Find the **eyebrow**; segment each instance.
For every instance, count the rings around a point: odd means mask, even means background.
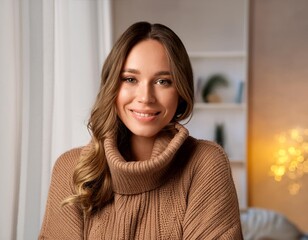
[[[122,73],[127,73],[140,74],[140,71],[136,69],[129,69],[131,68],[122,70]],[[167,75],[171,75],[171,72],[169,71],[161,71],[157,72],[153,75],[158,76]]]
[[[155,72],[155,76],[169,75],[170,75],[172,74],[168,71],[160,71],[156,73]]]
[[[140,74],[140,71],[139,71],[135,69],[125,69],[121,71],[121,73],[125,73],[128,72],[126,73]]]

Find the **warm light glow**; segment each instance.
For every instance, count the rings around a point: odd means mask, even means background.
[[[278,145],[277,150],[274,155],[275,161],[270,167],[271,175],[274,177],[275,181],[279,182],[285,179],[289,182],[288,190],[291,195],[296,195],[299,191],[301,187],[300,181],[304,174],[308,174],[308,129],[304,129],[296,128],[297,129],[292,129],[286,132],[280,133],[277,137],[277,141]]]
[[[290,183],[288,188],[289,192],[291,195],[295,195],[299,192],[301,185],[298,183]]]

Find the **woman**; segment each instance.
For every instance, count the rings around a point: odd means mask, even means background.
[[[181,41],[173,31],[163,25],[140,22],[128,28],[115,44],[103,67],[101,86],[89,120],[88,126],[92,136],[92,141],[88,146],[72,150],[62,155],[57,161],[54,167],[45,216],[39,239],[189,239],[242,239],[237,198],[228,160],[225,153],[218,145],[208,141],[197,140],[189,136],[188,131],[178,122],[188,118],[191,114],[193,107],[193,75],[188,55]]]

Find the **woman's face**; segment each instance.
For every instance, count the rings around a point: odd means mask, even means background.
[[[177,108],[179,96],[174,84],[171,74],[170,64],[165,50],[162,44],[156,40],[148,39],[140,42],[134,46],[128,55],[121,73],[121,81],[116,103],[117,112],[119,117],[129,130],[136,136],[151,138],[156,136],[157,133],[171,121],[175,114]]]

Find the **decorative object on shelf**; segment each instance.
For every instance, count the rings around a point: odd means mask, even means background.
[[[197,102],[201,102],[203,101],[201,91],[203,79],[202,78],[198,78],[197,82],[196,91],[196,100]]]
[[[235,101],[237,103],[241,103],[243,102],[244,92],[244,81],[240,81],[238,85],[238,89]]]
[[[221,100],[220,96],[215,93],[215,89],[220,86],[228,86],[228,81],[226,77],[224,75],[220,74],[213,74],[215,75],[211,75],[207,80],[206,84],[203,86],[202,91],[202,97],[204,102],[220,102]]]
[[[279,182],[284,179],[289,181],[288,188],[290,195],[296,195],[299,191],[302,186],[301,180],[304,175],[308,173],[308,129],[295,128],[289,130],[285,132],[280,133],[277,137],[278,148],[274,156],[276,161],[272,164],[270,169],[271,173],[270,174],[274,177],[275,181]]]
[[[217,124],[216,123],[215,130],[215,142],[222,146],[223,148],[224,146],[225,141],[224,130],[224,125],[221,123]]]

